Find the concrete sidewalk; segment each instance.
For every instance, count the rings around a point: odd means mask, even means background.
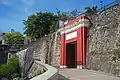
[[[120,77],[117,77],[111,76],[103,72],[96,71],[84,69],[59,69],[59,80],[120,80]]]

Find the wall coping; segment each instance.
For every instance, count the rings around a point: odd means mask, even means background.
[[[39,61],[34,61],[37,63],[44,66],[46,69],[47,67],[47,71],[42,74],[32,78],[32,79],[29,80],[57,80],[58,78],[58,71],[59,73],[58,69],[55,68],[47,64],[42,63]]]

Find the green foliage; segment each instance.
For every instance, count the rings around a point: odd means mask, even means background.
[[[56,9],[57,11],[57,15],[59,19],[60,20],[65,21],[71,18],[73,18],[79,15],[80,15],[80,11],[76,9],[73,10],[69,12],[70,11],[66,12],[61,12],[60,10]]]
[[[45,71],[46,70],[42,69],[36,72],[38,73],[35,75],[39,75],[45,72]]]
[[[40,69],[38,72],[37,70],[36,76],[42,74],[43,73]]]
[[[73,9],[70,13],[70,17],[74,17],[73,18],[79,15],[80,15],[80,10],[79,12],[76,8],[74,11]]]
[[[95,6],[92,6],[94,7],[85,7],[85,13],[89,15],[93,14],[97,12],[97,8],[99,7]]]
[[[12,79],[18,77],[20,77],[20,74],[18,73],[13,73],[11,76]]]
[[[60,10],[56,9],[57,11],[58,20],[67,21],[65,20],[69,19],[69,12],[61,12]]]
[[[18,32],[14,32],[10,33],[6,33],[4,36],[5,44],[8,44],[15,45],[15,46],[18,50],[22,45],[23,47],[24,42],[24,38],[22,34]]]
[[[50,24],[50,33],[51,33],[55,32],[57,27],[58,27],[57,22],[56,20],[56,22],[54,21],[53,21],[51,26]]]
[[[57,15],[56,17],[53,13],[49,12],[41,12],[34,14],[30,16],[29,16],[27,20],[23,20],[25,21],[23,22],[25,26],[25,32],[24,33],[28,36],[32,38],[33,40],[36,39],[43,37],[45,35],[49,34],[50,33],[50,29],[52,29],[54,31],[55,30],[55,26],[52,27],[54,28],[50,28],[53,24],[53,23],[57,21]]]
[[[47,70],[41,69],[37,71],[33,77],[37,76],[45,72]]]
[[[20,72],[19,61],[16,57],[12,57],[14,58],[10,58],[8,61],[8,64],[2,64],[0,68],[0,76],[8,78],[11,78],[9,79],[14,78],[20,76]]]
[[[48,11],[44,12],[41,12],[28,16],[28,19],[27,20],[23,20],[23,22],[25,26],[25,32],[23,32],[33,40],[35,40],[44,36],[45,35],[47,35],[56,31],[59,25],[58,26],[58,21],[60,20],[65,21],[72,17],[76,17],[75,16],[80,14],[78,10],[74,10],[70,12],[61,12],[61,11],[57,9],[57,14],[55,14],[51,12],[46,12]]]

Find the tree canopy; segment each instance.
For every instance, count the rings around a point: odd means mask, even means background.
[[[44,36],[45,35],[47,35],[55,31],[58,26],[59,26],[58,23],[59,20],[65,21],[72,17],[74,17],[80,14],[81,13],[77,10],[74,10],[70,12],[61,12],[61,11],[57,9],[57,13],[55,14],[51,12],[45,11],[46,12],[42,12],[42,11],[35,14],[29,15],[27,20],[23,20],[23,22],[25,26],[25,32],[23,32],[33,40],[35,40]]]
[[[85,7],[85,13],[89,15],[93,14],[97,12],[97,8],[99,7],[95,6],[92,6],[94,7]]]
[[[35,14],[34,14],[30,16],[29,15],[27,20],[23,20],[25,21],[23,22],[25,26],[25,33],[24,31],[25,34],[33,39],[37,39],[44,36],[45,35],[49,34],[50,33],[50,29],[53,29],[49,27],[54,23],[52,22],[56,22],[57,20],[57,16],[50,12],[40,12]]]
[[[59,18],[59,20],[66,21],[68,19],[74,18],[79,15],[81,14],[79,10],[75,9],[71,11],[65,12],[61,12],[60,10],[56,9],[57,11],[57,15]]]
[[[19,49],[22,45],[23,47],[24,42],[24,38],[22,34],[19,32],[12,32],[10,33],[5,33],[4,37],[5,43],[5,44],[14,45],[15,47],[15,48]]]

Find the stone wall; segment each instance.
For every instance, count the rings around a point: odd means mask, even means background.
[[[88,37],[87,41],[88,45],[87,50],[87,68],[96,70],[100,70],[110,74],[113,74],[117,76],[120,76],[120,18],[117,13],[119,6],[117,5],[98,13],[91,16],[89,16],[92,24],[89,28],[88,31]],[[40,39],[35,42],[33,42],[25,47],[23,48],[27,48],[32,47],[33,49],[33,59],[49,64],[53,66],[59,67],[60,59],[60,36],[58,32],[56,32],[56,33],[48,35],[49,36],[44,36],[44,37]]]
[[[101,12],[91,16],[90,17],[92,24],[89,28],[88,33],[88,42],[87,59],[87,67],[91,69],[104,71],[105,72],[116,75],[116,76],[120,76],[120,22],[117,11],[118,11],[119,6],[117,5],[115,6],[114,6]]]
[[[36,67],[35,65],[36,68],[41,68],[42,70],[42,66],[44,68],[47,70],[45,72],[41,74],[36,76],[29,80],[58,80],[58,73],[59,73],[58,69],[55,68],[47,64],[43,63],[42,63],[39,61],[35,61]],[[34,67],[32,68],[36,69]],[[41,67],[40,67],[40,66],[41,66]]]
[[[38,72],[42,71],[43,73],[47,71],[47,68],[41,64],[40,64],[35,61],[34,61],[30,69],[29,70],[26,75],[28,76],[26,77],[30,79],[36,76],[38,76]],[[40,74],[39,73],[39,75],[40,75]]]
[[[38,40],[34,42],[33,42],[30,44],[24,47],[24,49],[27,48],[32,47],[34,51],[32,52],[34,52],[33,55],[33,59],[36,60],[41,61],[41,62],[49,64],[56,67],[59,67],[60,63],[60,36],[58,32],[45,36]]]
[[[21,69],[21,73],[22,77],[27,75],[25,74],[28,72],[32,65],[34,60],[33,59],[33,49],[34,48],[30,47],[28,48],[16,53],[17,57],[18,56],[20,64]]]

